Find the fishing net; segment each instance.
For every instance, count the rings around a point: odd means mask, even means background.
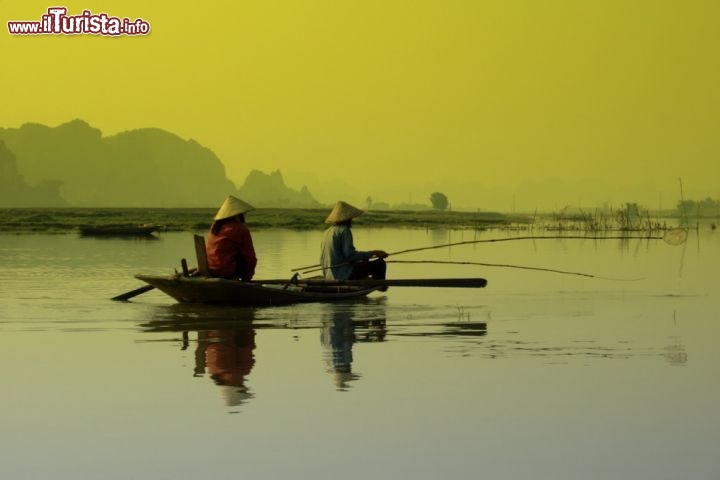
[[[687,239],[688,235],[688,228],[677,228],[672,230],[667,231],[663,238],[664,241],[669,245],[673,246],[677,246],[684,243]]]

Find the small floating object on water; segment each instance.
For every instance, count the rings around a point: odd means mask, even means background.
[[[102,235],[127,236],[150,235],[154,232],[161,229],[161,226],[152,224],[143,224],[139,225],[129,224],[108,224],[110,225],[92,226],[88,226],[80,227],[80,234],[89,236]]]

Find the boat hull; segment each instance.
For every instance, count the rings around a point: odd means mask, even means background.
[[[380,288],[377,286],[304,286],[290,285],[286,288],[281,284],[266,284],[199,276],[192,276],[188,277],[179,275],[167,276],[135,275],[138,279],[160,290],[181,303],[220,304],[263,307],[269,306],[316,302],[330,302],[364,297]]]

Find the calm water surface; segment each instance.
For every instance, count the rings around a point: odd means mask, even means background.
[[[191,233],[165,233],[156,240],[97,239],[68,235],[0,235],[0,360],[3,390],[0,399],[0,479],[72,478],[153,479],[297,478],[704,479],[720,478],[719,353],[720,233],[701,227],[680,247],[657,240],[527,240],[469,245],[391,256],[389,260],[427,260],[517,264],[586,273],[615,280],[495,267],[390,263],[391,277],[487,277],[486,289],[393,288],[358,302],[254,309],[180,305],[155,290],[122,304],[108,298],[139,286],[135,273],[171,273],[185,256],[194,265]],[[255,231],[254,236],[260,260],[258,278],[287,278],[291,269],[317,262],[321,232]],[[457,241],[503,237],[503,232],[355,229],[356,244],[363,248],[382,248],[390,252]]]

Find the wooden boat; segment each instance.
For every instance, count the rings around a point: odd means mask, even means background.
[[[394,279],[330,280],[322,278],[299,279],[297,273],[290,280],[255,280],[248,282],[214,277],[210,276],[204,237],[194,234],[194,241],[198,265],[196,269],[188,270],[186,259],[181,260],[183,272],[165,276],[139,274],[134,276],[148,285],[114,297],[113,300],[124,301],[156,288],[178,301],[184,303],[221,304],[252,306],[257,307],[300,303],[337,301],[364,297],[377,290],[385,291],[389,286],[410,287],[440,287],[481,288],[486,286],[487,281],[482,278],[408,279]]]
[[[93,226],[84,226],[79,228],[81,235],[88,236],[99,236],[103,235],[110,236],[148,236],[161,228],[161,226],[152,224],[132,225],[134,224],[109,224],[111,225]]]
[[[314,302],[326,302],[353,299],[367,296],[371,292],[385,289],[389,286],[452,287],[467,287],[480,288],[486,286],[487,280],[480,278],[438,279],[411,279],[357,280],[339,281],[320,279],[294,280],[260,280],[248,282],[203,276],[186,276],[180,273],[168,276],[136,275],[138,279],[145,282],[150,286],[143,289],[157,288],[180,303],[222,304],[252,306],[256,307]],[[128,298],[115,297],[120,301]]]
[[[162,291],[179,302],[186,303],[223,304],[254,306],[261,306],[284,305],[296,303],[317,302],[348,299],[362,297],[380,288],[382,285],[360,286],[330,286],[314,288],[306,285],[284,285],[275,280],[270,283],[258,282],[245,282],[237,280],[200,276],[185,276],[181,275],[163,276],[136,275],[137,278]]]

